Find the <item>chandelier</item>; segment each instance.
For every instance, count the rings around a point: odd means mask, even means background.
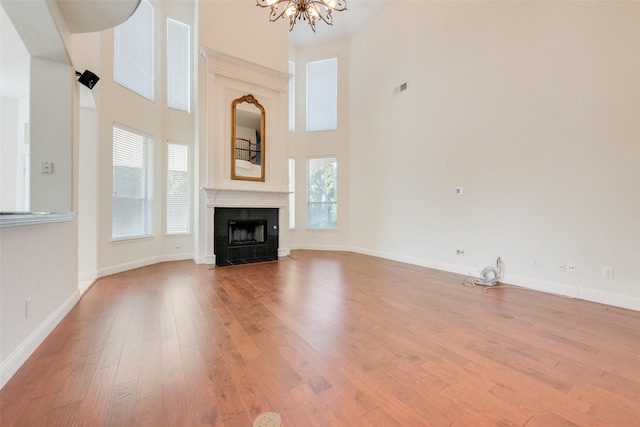
[[[320,19],[329,25],[333,25],[332,10],[342,11],[346,10],[346,0],[257,0],[257,5],[263,7],[269,7],[271,11],[269,16],[271,23],[286,15],[289,19],[289,31],[292,30],[297,20],[303,19],[308,21],[313,31],[316,31],[315,25],[316,19]]]

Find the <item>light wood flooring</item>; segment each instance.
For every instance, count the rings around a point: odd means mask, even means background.
[[[1,391],[1,426],[250,426],[262,412],[279,412],[285,427],[330,426],[640,426],[640,312],[524,290],[463,287],[461,276],[352,253],[294,251],[295,260],[213,269],[187,261],[157,264],[100,279]]]

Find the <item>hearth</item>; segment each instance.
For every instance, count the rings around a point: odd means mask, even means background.
[[[214,250],[217,267],[278,260],[278,208],[220,208],[216,207],[214,214],[215,218],[214,235]]]

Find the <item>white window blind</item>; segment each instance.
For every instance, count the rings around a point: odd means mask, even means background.
[[[294,133],[295,129],[295,63],[289,60],[289,74],[290,74],[288,90],[289,110],[289,131]]]
[[[295,226],[295,159],[290,158],[289,161],[289,214],[289,228],[294,230]]]
[[[113,160],[112,239],[122,239],[148,236],[152,234],[152,139],[145,135],[116,125],[113,129]]]
[[[189,58],[190,44],[190,26],[169,18],[167,20],[167,104],[168,108],[189,112],[190,108],[190,62]]]
[[[153,101],[153,8],[147,0],[142,0],[140,4],[132,16],[122,24],[114,28],[114,81],[119,84],[152,101]]]
[[[167,196],[167,234],[189,233],[190,217],[190,153],[189,145],[181,143],[172,142],[168,142]]]
[[[307,77],[306,110],[307,132],[334,130],[337,128],[337,58],[329,59],[307,63],[306,68]]]

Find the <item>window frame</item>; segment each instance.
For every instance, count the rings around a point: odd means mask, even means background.
[[[336,57],[306,62],[306,133],[338,130],[338,58]],[[310,68],[320,64],[330,62],[335,63],[334,72],[331,76],[333,77],[333,86],[329,86],[330,90],[322,84],[319,90],[313,89],[313,76],[310,76]],[[316,102],[318,96],[323,97],[331,97],[330,103]],[[317,111],[322,111],[324,116],[314,118]],[[322,72],[318,74],[327,77],[327,73]],[[314,84],[327,83],[326,79],[325,81],[317,82]],[[331,117],[324,113],[328,111],[331,113]]]
[[[153,222],[154,206],[154,140],[152,136],[136,129],[115,122],[113,123],[112,166],[112,189],[111,202],[112,206],[111,210],[112,214],[111,225],[111,241],[121,241],[153,237],[154,226]],[[144,189],[145,197],[118,197],[116,191],[114,182],[116,177],[114,171],[116,165],[114,164],[116,145],[116,129],[134,135],[143,139],[145,164],[144,171],[145,180],[144,185]],[[115,201],[120,199],[123,200],[127,199],[144,201],[144,218],[145,222],[143,225],[144,230],[143,234],[119,235],[116,238],[114,221],[115,217]]]
[[[289,218],[288,218],[290,230],[295,230],[296,226],[295,209],[295,177],[295,158],[289,158],[288,161],[289,183],[288,188],[289,192],[288,196],[289,206]]]
[[[290,60],[289,61],[289,74],[288,91],[289,89],[288,98],[289,103],[288,118],[289,132],[295,132],[296,111],[295,110],[296,107],[295,98],[296,93],[295,88],[295,62]]]
[[[165,234],[173,236],[178,235],[189,235],[192,231],[192,196],[191,192],[192,180],[192,166],[193,162],[192,147],[191,143],[172,140],[166,140],[166,157],[167,161],[165,171],[166,175],[165,180],[166,189],[165,187]],[[169,231],[169,177],[170,173],[169,165],[170,159],[169,148],[173,145],[186,147],[187,151],[187,183],[186,187],[187,201],[186,230],[180,231]]]
[[[191,111],[191,60],[190,56],[191,42],[191,26],[183,22],[167,16],[166,27],[166,37],[165,41],[166,47],[166,101],[168,109],[190,113]],[[186,55],[186,61],[183,61],[187,69],[178,74],[186,75],[186,100],[174,101],[172,104],[171,95],[174,91],[171,88],[172,67],[170,63],[172,56],[171,48],[173,45],[170,41],[169,34],[170,30],[170,26],[173,21],[178,27],[185,27],[187,32],[186,37],[187,46],[184,51],[179,53]],[[186,105],[186,109],[180,108],[181,105]]]
[[[334,155],[329,156],[319,156],[307,158],[306,166],[307,170],[306,196],[307,200],[307,230],[333,231],[338,230],[338,156]],[[328,164],[335,163],[334,180],[334,195],[335,201],[331,202],[329,201],[313,202],[310,200],[311,196],[310,185],[312,168],[311,170],[311,162],[317,160],[325,160]],[[335,226],[323,227],[311,226],[310,219],[311,205],[316,205],[319,204],[331,204],[335,206]]]

